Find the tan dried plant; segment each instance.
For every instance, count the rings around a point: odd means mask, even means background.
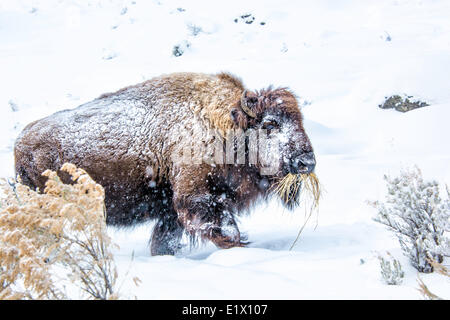
[[[104,192],[103,188],[92,180],[84,170],[76,168],[75,165],[66,163],[60,169],[71,175],[75,184],[64,184],[55,172],[48,170],[42,174],[48,178],[44,192],[41,194],[18,182],[11,183],[5,180],[0,181],[1,200],[0,215],[0,299],[70,299],[74,295],[67,293],[67,288],[64,284],[69,279],[69,289],[75,286],[83,293],[79,298],[96,299],[117,299],[116,286],[117,273],[111,251],[112,243],[107,234],[105,219]]]
[[[419,277],[418,277],[417,281],[419,285],[418,291],[420,292],[425,299],[430,300],[445,300],[432,292],[430,290],[426,285],[423,280]],[[434,271],[443,276],[447,278],[450,278],[450,273],[449,269],[442,264],[433,259],[428,259],[428,261],[431,265],[433,267]],[[447,279],[447,281],[450,280],[450,279]]]

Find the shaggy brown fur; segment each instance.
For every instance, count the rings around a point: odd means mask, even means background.
[[[40,174],[47,169],[58,170],[64,162],[70,162],[86,170],[92,178],[105,188],[107,213],[107,222],[114,225],[129,225],[149,218],[158,220],[153,231],[151,254],[174,254],[178,248],[181,237],[184,231],[204,239],[208,239],[221,248],[245,245],[233,215],[247,211],[259,199],[267,197],[273,179],[294,171],[313,170],[311,144],[303,129],[302,120],[295,96],[286,89],[270,89],[247,93],[247,105],[257,114],[256,118],[249,117],[240,107],[244,87],[241,81],[232,75],[224,73],[213,75],[190,73],[175,73],[154,78],[145,82],[104,95],[75,109],[62,111],[28,125],[17,139],[15,146],[15,162],[16,174],[29,186],[43,190],[46,179]],[[290,136],[284,151],[288,156],[274,176],[262,176],[257,166],[243,165],[175,164],[172,157],[180,145],[208,146],[216,139],[210,135],[210,130],[217,130],[223,137],[231,129],[264,128],[268,116],[283,124],[288,123],[284,132]],[[309,156],[308,165],[300,165],[305,154]]]

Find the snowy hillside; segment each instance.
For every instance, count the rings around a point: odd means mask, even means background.
[[[307,226],[293,250],[289,250],[305,219],[303,207],[292,213],[283,210],[276,202],[256,208],[251,215],[240,219],[240,229],[247,234],[251,243],[248,247],[219,250],[210,243],[179,256],[150,257],[148,244],[152,223],[132,229],[108,230],[120,248],[114,253],[120,273],[126,275],[121,292],[127,297],[145,299],[421,299],[417,282],[418,273],[402,254],[397,240],[384,228],[372,220],[376,210],[367,205],[367,200],[382,200],[386,191],[383,174],[397,175],[400,169],[416,164],[422,169],[424,177],[450,183],[450,135],[450,2],[446,0],[424,1],[405,0],[359,1],[354,0],[284,1],[254,0],[249,1],[89,0],[1,0],[0,8],[0,176],[13,176],[13,141],[26,124],[56,111],[75,107],[98,96],[164,73],[187,71],[214,73],[226,70],[240,77],[249,89],[260,89],[272,85],[289,87],[299,96],[307,132],[315,149],[317,161],[316,172],[325,190],[319,212]],[[387,285],[382,282],[377,252],[389,252],[401,261],[406,278],[401,285]],[[394,94],[407,94],[428,102],[430,106],[405,113],[377,108],[385,98]],[[444,298],[450,298],[450,281],[435,273],[419,275],[432,291]],[[142,282],[137,288],[131,279],[138,276]]]

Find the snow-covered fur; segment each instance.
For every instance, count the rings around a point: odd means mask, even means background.
[[[43,190],[46,179],[41,174],[45,169],[58,170],[66,161],[84,169],[105,188],[107,215],[107,223],[115,225],[130,225],[149,218],[158,220],[153,233],[151,250],[153,254],[174,254],[184,231],[211,241],[221,248],[244,245],[234,218],[235,214],[244,212],[259,199],[267,197],[271,186],[276,179],[290,172],[309,172],[313,170],[315,162],[311,144],[303,129],[302,118],[296,99],[288,89],[268,89],[257,92],[245,91],[242,82],[234,76],[224,73],[214,75],[191,73],[176,73],[158,77],[102,96],[75,109],[61,111],[28,125],[19,136],[15,145],[15,162],[16,174],[29,186]],[[282,144],[280,162],[275,173],[268,176],[261,175],[258,165],[215,164],[203,161],[192,163],[179,163],[174,160],[179,150],[188,146],[196,150],[212,145],[217,139],[224,138],[230,130],[262,129],[269,129],[268,134],[277,135]],[[257,115],[249,116],[242,107],[243,102]],[[201,158],[208,156],[201,152]],[[69,179],[60,172],[63,179]]]

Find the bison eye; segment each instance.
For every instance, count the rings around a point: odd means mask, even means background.
[[[264,122],[262,126],[263,129],[270,130],[278,129],[279,127],[279,125],[277,121],[273,120],[264,121]]]

